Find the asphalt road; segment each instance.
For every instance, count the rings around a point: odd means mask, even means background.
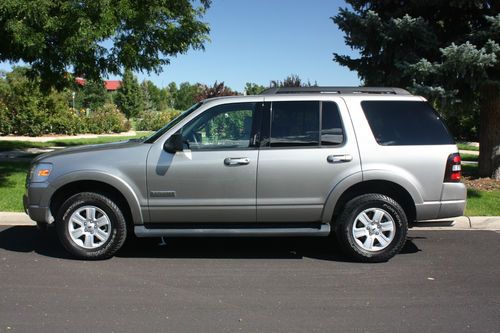
[[[31,227],[0,228],[0,332],[49,332],[60,331],[83,332],[146,332],[150,331],[173,332],[316,332],[500,332],[500,233],[492,231],[410,231],[410,238],[401,254],[385,264],[362,264],[350,262],[340,254],[336,245],[329,239],[176,239],[161,247],[155,239],[131,243],[113,259],[97,262],[76,261],[68,258],[52,232],[42,233]]]

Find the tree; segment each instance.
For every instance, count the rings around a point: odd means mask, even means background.
[[[225,86],[224,82],[219,83],[216,81],[212,87],[209,87],[205,85],[200,85],[200,89],[198,94],[196,97],[196,101],[200,101],[209,98],[219,97],[222,96],[232,96],[237,95],[237,92],[232,91],[231,89]]]
[[[292,74],[288,76],[282,81],[276,80],[272,80],[270,84],[271,87],[308,87],[317,86],[317,85],[316,81],[314,85],[308,80],[307,84],[301,80],[299,76],[295,74]]]
[[[189,82],[184,82],[179,85],[178,89],[175,93],[175,99],[174,108],[178,110],[185,110],[192,106],[196,102],[196,98],[200,92],[201,86],[200,84],[195,84],[191,85]]]
[[[110,101],[110,97],[107,92],[102,81],[86,81],[83,87],[77,87],[75,94],[75,107],[78,109],[86,109],[95,110],[101,107],[105,104]]]
[[[165,91],[165,95],[167,95],[169,99],[169,107],[171,108],[175,108],[177,95],[178,90],[177,86],[175,82],[171,82],[167,87],[163,88],[163,91]]]
[[[168,100],[166,99],[165,92],[161,89],[157,87],[154,83],[148,80],[146,80],[142,82],[143,89],[147,90],[147,94],[148,94],[151,101],[152,107],[157,111],[159,111],[167,109],[169,105],[168,104]]]
[[[155,100],[153,98],[150,93],[150,86],[153,86],[153,83],[149,81],[145,80],[141,83],[141,90],[142,96],[143,106],[142,110],[146,112],[151,112],[158,111],[157,104]]]
[[[37,136],[49,133],[76,134],[79,131],[80,125],[76,116],[71,110],[69,106],[70,94],[69,90],[61,92],[53,90],[46,92],[41,92],[39,84],[39,78],[30,79],[27,75],[29,68],[15,67],[12,72],[6,74],[6,79],[0,79],[0,132],[3,134],[11,134]]]
[[[465,0],[445,1],[426,1],[404,0],[399,2],[387,1],[347,0],[353,9],[341,8],[338,15],[331,19],[344,31],[346,44],[361,54],[356,58],[334,53],[334,60],[343,65],[358,72],[365,85],[405,87],[415,93],[424,95],[445,117],[459,132],[463,131],[463,123],[474,122],[480,127],[480,152],[479,171],[480,175],[500,179],[500,95],[500,47],[498,43],[500,39],[500,2],[491,0],[469,1]],[[477,124],[480,113],[481,122]]]
[[[134,117],[144,110],[142,94],[140,86],[136,78],[133,74],[131,70],[127,69],[129,70],[125,70],[121,86],[116,94],[115,101],[120,110],[124,113],[127,119]]]
[[[121,75],[121,69],[126,68],[136,71],[161,72],[163,65],[169,64],[169,58],[188,51],[189,48],[202,49],[208,38],[209,26],[200,20],[210,4],[210,0],[142,1],[119,0],[113,1],[76,1],[64,0],[58,1],[34,0],[1,0],[0,5],[0,35],[2,39],[0,46],[0,61],[23,62],[30,65],[33,73],[38,73],[46,86],[56,85],[60,87],[68,84],[64,73],[70,72],[96,81],[109,74]]]
[[[249,83],[247,82],[245,86],[245,94],[248,95],[257,95],[259,94],[266,89],[264,86],[256,84],[257,83]]]

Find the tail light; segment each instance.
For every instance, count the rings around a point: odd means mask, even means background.
[[[445,174],[444,178],[444,182],[459,182],[461,179],[461,158],[459,154],[460,153],[449,154],[447,161]]]

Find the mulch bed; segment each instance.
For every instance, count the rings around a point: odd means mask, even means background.
[[[471,176],[463,176],[462,181],[466,184],[467,188],[485,191],[491,191],[500,190],[500,181],[489,178],[479,178]]]

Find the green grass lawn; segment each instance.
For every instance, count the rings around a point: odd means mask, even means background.
[[[23,162],[0,162],[0,211],[18,212],[23,211],[22,197],[24,193],[26,175],[29,167],[29,163]]]
[[[479,158],[479,156],[478,155],[466,154],[460,154],[462,161],[473,161],[477,162]]]
[[[474,146],[465,144],[463,143],[457,143],[458,149],[461,150],[462,150],[479,151],[479,147]]]
[[[25,162],[0,162],[0,211],[23,212],[22,200],[22,196],[24,192],[24,186],[26,174],[30,165]],[[500,191],[481,191],[473,189],[468,189],[467,195],[468,199],[466,211],[466,215],[471,216],[500,216]]]
[[[0,141],[0,151],[7,151],[17,149],[37,148],[58,147],[74,146],[90,144],[95,144],[116,142],[121,141],[138,138],[149,135],[153,132],[137,132],[137,135],[133,136],[117,136],[113,137],[107,136],[100,136],[97,138],[71,139],[66,139],[54,140],[46,142],[15,141]]]
[[[473,189],[468,189],[467,193],[468,201],[467,199],[466,216],[500,216],[500,191],[481,191]]]

